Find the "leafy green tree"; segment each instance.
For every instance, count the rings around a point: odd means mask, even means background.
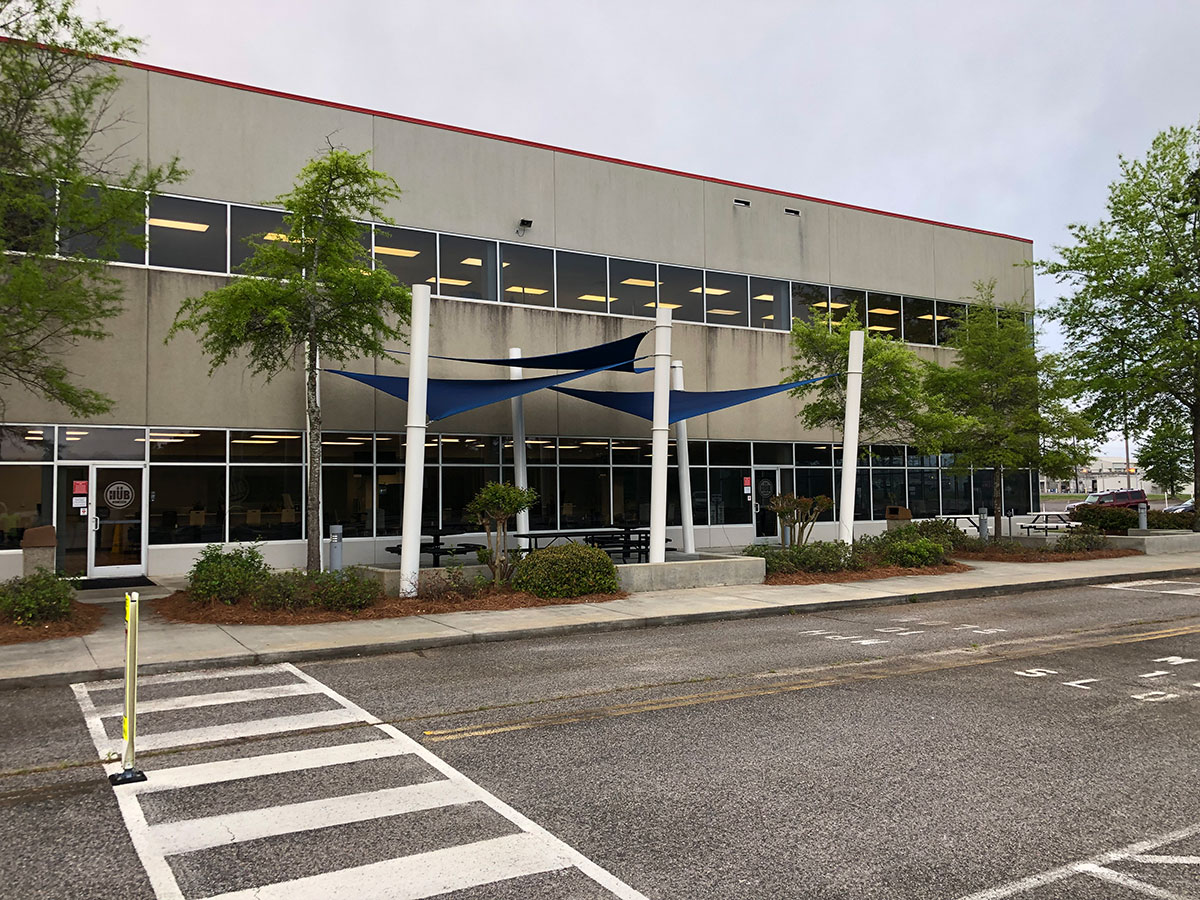
[[[122,245],[143,248],[146,194],[181,178],[183,173],[174,160],[159,167],[130,163],[116,151],[98,149],[116,142],[104,138],[121,124],[120,114],[112,109],[113,96],[122,81],[118,69],[89,60],[89,54],[129,56],[138,50],[141,41],[125,36],[104,21],[89,21],[75,14],[73,0],[0,0],[0,32],[10,39],[0,41],[0,417],[13,388],[27,390],[59,404],[80,417],[110,410],[111,399],[81,384],[65,362],[73,345],[107,336],[106,322],[119,314],[125,302],[121,285],[104,263],[116,257]]]
[[[1159,421],[1137,448],[1137,461],[1151,481],[1165,489],[1168,498],[1175,497],[1181,488],[1192,483],[1194,476],[1193,450],[1191,429],[1174,418]]]
[[[1200,465],[1200,125],[1194,128],[1172,127],[1156,135],[1144,159],[1119,158],[1120,178],[1109,186],[1105,217],[1095,224],[1078,223],[1068,226],[1072,243],[1055,248],[1059,258],[1036,263],[1040,270],[1051,275],[1069,291],[1049,313],[1059,322],[1071,363],[1085,389],[1083,400],[1096,419],[1144,431],[1170,411],[1186,423],[1191,435],[1191,470]]]
[[[222,287],[183,302],[167,339],[184,330],[195,332],[210,362],[210,372],[243,356],[250,371],[269,380],[302,360],[305,378],[308,427],[306,528],[308,571],[321,569],[320,481],[322,468],[322,418],[317,389],[320,358],[351,359],[364,356],[387,357],[386,342],[404,338],[410,312],[411,294],[387,269],[372,269],[369,251],[360,240],[363,218],[392,223],[383,213],[383,203],[400,195],[393,178],[368,166],[366,156],[333,146],[304,166],[291,191],[274,200],[286,210],[282,238],[250,244],[253,252],[240,269],[247,278],[235,278]]]
[[[955,468],[993,469],[994,534],[999,536],[1003,504],[1003,476],[1016,470],[1038,468],[1051,477],[1064,477],[1091,458],[1094,432],[1086,416],[1070,405],[1074,384],[1063,376],[1059,359],[1051,355],[1038,360],[1033,331],[1026,322],[1022,306],[996,304],[994,280],[975,282],[976,295],[971,300],[964,319],[950,331],[946,344],[958,352],[952,366],[926,363],[925,386],[954,417],[952,426],[945,436],[945,446],[955,452]]]
[[[484,527],[487,541],[486,562],[493,574],[494,584],[499,585],[505,583],[512,577],[518,559],[511,554],[508,545],[508,521],[537,502],[538,494],[533,488],[521,488],[507,482],[487,482],[466,507],[466,512]]]
[[[904,343],[869,332],[865,333],[860,418],[860,440],[864,443],[894,441],[913,445],[924,451],[935,450],[949,421],[943,410],[937,408],[924,388],[922,362]],[[852,309],[840,321],[832,323],[828,314],[816,314],[809,321],[794,317],[791,338],[794,361],[787,374],[788,381],[802,381],[844,371],[848,360],[850,332],[863,329]],[[846,402],[846,378],[838,377],[795,388],[789,394],[807,401],[798,414],[805,427],[813,430],[831,428],[840,434],[844,426]]]

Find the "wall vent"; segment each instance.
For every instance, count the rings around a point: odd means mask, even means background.
[[[751,207],[751,201],[747,199],[737,198],[733,198],[733,205],[736,207],[748,208]]]
[[[785,215],[800,217],[801,213],[799,209],[793,208],[786,208],[785,206],[784,211]]]

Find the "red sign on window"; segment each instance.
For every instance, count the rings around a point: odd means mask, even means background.
[[[751,477],[744,477],[744,487],[749,488],[752,486],[752,482]]]
[[[86,494],[88,491],[88,482],[85,480],[76,480],[72,482],[72,494]]]

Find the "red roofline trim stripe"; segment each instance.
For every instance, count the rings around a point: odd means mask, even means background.
[[[873,214],[1032,244],[1032,239],[857,205],[691,173],[645,163],[640,163],[518,138],[361,107],[334,101],[325,100],[178,70],[146,63],[95,54],[96,59],[118,65],[274,97],[419,125],[494,140],[620,165],[681,177]]]

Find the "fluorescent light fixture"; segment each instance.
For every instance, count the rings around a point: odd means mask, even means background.
[[[426,442],[424,446],[427,447],[434,447],[438,445],[434,442]]]
[[[560,450],[570,450],[579,449],[579,445],[560,444],[559,447]]]
[[[473,281],[443,277],[440,284],[454,286],[466,286],[472,284]],[[425,280],[429,283],[435,283],[435,278],[431,277]]]
[[[185,442],[183,438],[153,438],[149,439],[156,443],[178,443]],[[147,439],[143,438],[135,438],[135,442],[146,442]]]
[[[699,286],[690,290],[691,293],[700,293],[702,292],[708,295],[720,296],[730,293],[730,290],[726,289],[712,288],[705,288],[702,290]]]
[[[581,445],[586,446],[607,446],[608,442],[606,441],[580,441]]]
[[[609,299],[602,295],[590,294],[585,294],[577,297],[578,300],[597,302],[605,302]],[[610,298],[615,301],[617,298]]]
[[[210,226],[206,223],[200,223],[177,220],[157,218],[148,218],[149,225],[187,231],[200,232],[206,232]]]
[[[461,442],[461,439],[456,437],[441,437],[440,439],[442,443],[457,443]]]
[[[268,241],[291,242],[286,234],[277,232],[269,232],[263,235],[264,239]]]
[[[149,436],[152,439],[177,438],[191,438],[200,437],[201,433],[192,432],[184,433],[162,432],[150,432]]]
[[[945,320],[951,317],[946,316],[936,316],[932,314],[928,314],[917,317],[921,320],[930,321],[934,320],[939,321]]]
[[[475,257],[468,257],[461,260],[459,264],[474,266],[482,266],[482,259]]]
[[[26,442],[35,441],[41,441],[45,438],[41,435],[26,435],[24,439]]]
[[[69,430],[65,432],[69,436],[78,436],[87,435],[89,432],[85,430]]]
[[[707,309],[708,314],[723,315],[738,315],[740,311],[736,310],[714,308]]]
[[[68,441],[77,441],[81,439],[82,438],[76,437],[71,437],[69,436],[65,438]]]
[[[525,444],[540,445],[546,445],[552,443],[550,440],[542,439],[527,439]]]
[[[660,302],[656,305],[661,308],[672,309],[676,309],[681,308],[681,304],[674,304],[666,302]],[[644,308],[655,308],[656,304],[652,302],[644,304]]]
[[[274,441],[281,440],[287,440],[300,439],[303,435],[295,434],[253,434],[250,438],[258,439],[262,439]]]
[[[894,326],[874,325],[869,325],[866,330],[879,331],[888,331],[888,332],[897,330]]]
[[[323,440],[321,445],[348,446],[362,446],[364,442],[358,441],[327,441]]]
[[[634,445],[627,446],[614,444],[612,448],[614,450],[639,450],[643,449],[640,446]]]
[[[375,247],[376,254],[380,254],[389,255],[407,258],[411,258],[420,254],[420,251],[401,248],[396,248],[377,244]]]
[[[656,286],[656,282],[648,279],[633,278],[627,278],[620,283],[635,286],[652,287]]]
[[[239,444],[274,444],[279,442],[273,439],[233,439],[230,443]]]
[[[776,299],[774,295],[765,293],[759,295],[755,295],[752,299],[768,302],[772,302]]]
[[[811,305],[815,308],[822,308],[837,309],[846,308],[849,304],[837,302],[819,302]]]
[[[774,314],[771,314],[761,317],[761,321],[773,321],[775,317],[774,318]]]
[[[881,308],[869,308],[868,312],[873,314],[888,315],[899,315],[899,310],[895,309],[885,308],[879,307]]]
[[[517,286],[512,286],[505,289],[508,292],[529,295],[542,295],[548,293],[548,289],[541,289],[529,287]]]
[[[44,435],[44,429],[27,429],[27,435]]]

